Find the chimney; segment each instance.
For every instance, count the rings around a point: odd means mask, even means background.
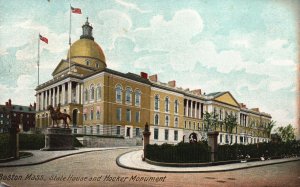
[[[175,88],[176,86],[176,81],[174,80],[170,81],[168,83],[169,86]]]
[[[155,82],[159,81],[158,80],[157,74],[155,74],[150,76],[149,75],[149,80]]]
[[[144,72],[140,72],[140,76],[143,78],[148,79],[148,74]]]
[[[11,99],[8,100],[8,105],[11,106]]]
[[[36,110],[36,102],[34,102],[34,110]]]
[[[201,95],[201,89],[195,89],[197,90],[192,90],[193,93],[197,95]]]

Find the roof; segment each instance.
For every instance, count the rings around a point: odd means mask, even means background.
[[[206,94],[206,96],[209,96],[216,97],[225,93],[227,92],[214,92],[212,93]]]
[[[33,107],[31,108],[27,106],[17,105],[12,105],[12,111],[17,112],[33,113],[35,113],[35,109],[34,111]]]

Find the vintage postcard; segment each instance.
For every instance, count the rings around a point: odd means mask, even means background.
[[[26,0],[0,0],[0,187],[49,186],[213,186],[300,186],[300,97],[299,34],[300,12],[300,0],[247,0],[243,1],[233,0],[224,1],[210,0]]]

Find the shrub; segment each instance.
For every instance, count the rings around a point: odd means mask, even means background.
[[[11,152],[9,144],[9,134],[7,133],[3,133],[5,134],[0,134],[0,159],[10,158],[9,157],[11,156]]]
[[[22,150],[38,150],[44,147],[45,145],[45,135],[43,134],[19,134],[19,149]]]
[[[191,163],[208,162],[210,157],[209,156],[209,148],[207,144],[207,143],[202,142],[194,143],[184,143],[180,143],[176,145],[168,144],[156,145],[158,144],[151,145],[147,145],[147,159],[160,162],[179,163]]]

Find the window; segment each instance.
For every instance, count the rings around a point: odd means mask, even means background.
[[[95,96],[94,86],[92,84],[90,87],[90,100],[94,100]]]
[[[155,105],[154,109],[157,110],[159,110],[159,97],[157,94],[155,97],[155,101],[154,105]]]
[[[83,120],[86,121],[87,119],[87,114],[85,112],[83,115]]]
[[[168,140],[169,134],[169,130],[167,129],[165,129],[165,140]]]
[[[117,130],[116,134],[119,135],[120,135],[121,130],[121,126],[117,126]]]
[[[187,128],[187,124],[185,120],[184,125],[185,130]]]
[[[96,115],[97,120],[101,119],[100,118],[100,111],[98,109]]]
[[[85,134],[87,133],[87,129],[86,126],[84,126],[83,131],[84,135]]]
[[[224,135],[220,134],[220,143],[222,143],[222,136]]]
[[[136,111],[136,113],[135,118],[137,123],[141,122],[140,121],[140,111]]]
[[[132,95],[131,96],[132,90],[132,89],[128,87],[127,86],[125,96],[126,100],[125,98],[126,102],[127,103],[131,103],[131,99]]]
[[[240,136],[240,143],[243,143],[243,138],[244,137]]]
[[[136,137],[139,137],[140,135],[140,128],[136,128]]]
[[[220,109],[219,114],[219,119],[222,120],[222,109]]]
[[[89,101],[88,100],[88,89],[86,89],[84,94],[85,96],[85,102]]]
[[[228,135],[225,135],[225,139],[226,137],[225,142],[228,143],[229,143],[229,139]]]
[[[126,121],[129,122],[131,121],[131,110],[130,109],[126,109]]]
[[[90,61],[86,60],[86,65],[89,66],[90,65]]]
[[[178,117],[175,117],[174,123],[174,127],[178,127]]]
[[[100,125],[98,125],[96,126],[97,134],[100,134]]]
[[[100,85],[98,85],[96,91],[96,96],[97,98],[95,99],[100,100],[101,98],[101,89]]]
[[[140,106],[141,102],[141,92],[138,90],[136,90],[135,93],[135,106]]]
[[[117,121],[121,121],[121,108],[117,108],[116,111],[116,115]]]
[[[154,129],[154,139],[157,140],[158,140],[159,129],[158,131],[158,129]]]
[[[178,100],[175,100],[175,104],[174,108],[175,106],[174,110],[177,115],[178,111]]]
[[[126,134],[127,137],[130,137],[130,133],[131,129],[130,127],[127,127]]]
[[[96,68],[99,68],[99,64],[97,62],[96,64]]]
[[[122,87],[119,85],[117,85],[116,90],[116,102],[122,102]]]
[[[157,125],[159,124],[159,118],[158,114],[155,114],[154,124]]]
[[[165,112],[169,112],[169,98],[167,96],[165,99]]]
[[[90,126],[90,134],[93,134],[93,126]]]
[[[169,126],[169,116],[165,116],[165,125],[168,126]]]
[[[94,116],[93,107],[90,111],[90,119],[93,120],[93,114]]]
[[[189,129],[191,129],[191,122],[189,122]]]
[[[174,141],[178,141],[178,131],[176,130],[174,130]]]
[[[196,129],[196,125],[194,121],[193,126],[194,131]]]
[[[200,129],[200,123],[197,123],[198,129],[199,131]]]

